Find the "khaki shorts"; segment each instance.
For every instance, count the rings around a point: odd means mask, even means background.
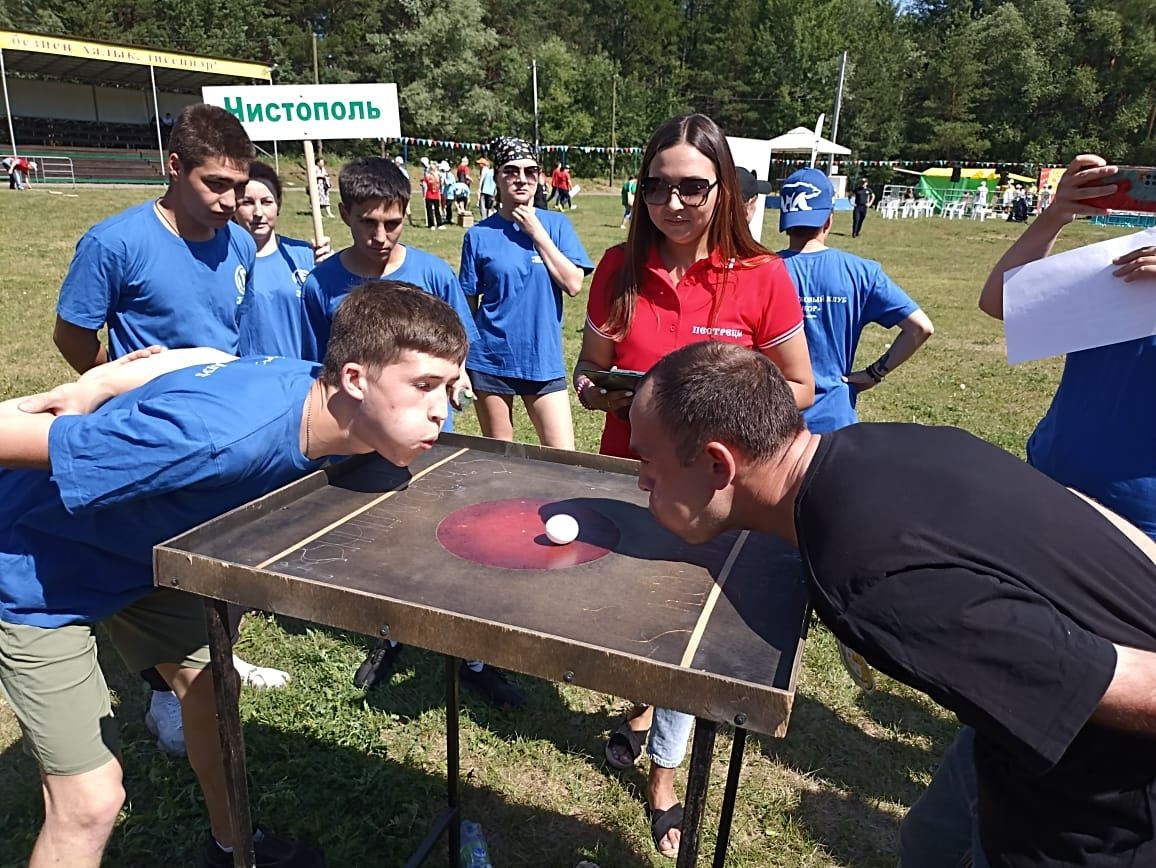
[[[43,628],[0,621],[0,690],[20,722],[28,748],[46,774],[74,775],[97,769],[119,753],[119,738],[106,682],[99,666],[93,625],[79,624],[56,628]],[[159,588],[102,622],[130,672],[168,663],[201,670],[210,664],[202,599],[197,596]]]

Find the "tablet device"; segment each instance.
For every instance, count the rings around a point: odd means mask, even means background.
[[[584,375],[599,387],[611,391],[633,391],[638,387],[646,372],[614,368],[610,370],[585,371]]]

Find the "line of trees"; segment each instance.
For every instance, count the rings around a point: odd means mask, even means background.
[[[610,144],[613,119],[619,145],[641,145],[660,120],[688,109],[709,113],[731,134],[767,138],[832,112],[840,52],[850,52],[839,139],[864,159],[990,160],[1017,164],[1066,162],[1075,152],[1094,151],[1118,161],[1156,163],[1156,1],[1140,0],[393,0],[387,3],[341,0],[0,0],[0,26],[271,62],[278,82],[312,81],[314,34],[321,82],[395,81],[399,84],[403,129],[408,134],[476,142],[504,132],[533,134],[530,59],[538,60],[541,140],[545,143]]]

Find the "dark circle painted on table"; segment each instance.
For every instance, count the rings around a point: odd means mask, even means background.
[[[504,499],[473,504],[454,511],[441,520],[436,530],[437,541],[450,553],[464,560],[483,565],[516,570],[550,570],[565,569],[598,560],[614,550],[620,539],[620,530],[613,521],[595,509],[573,502],[532,499]],[[546,538],[545,523],[551,516],[561,513],[572,515],[579,523],[579,536],[568,545],[555,545]]]

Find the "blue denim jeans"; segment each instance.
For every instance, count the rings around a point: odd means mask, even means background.
[[[977,788],[974,763],[974,747],[975,731],[969,727],[964,727],[945,753],[929,787],[911,808],[900,826],[899,868],[990,868],[980,844],[976,815]]]
[[[677,768],[685,758],[687,746],[694,723],[694,717],[687,714],[655,706],[647,750],[653,764],[666,768]]]

